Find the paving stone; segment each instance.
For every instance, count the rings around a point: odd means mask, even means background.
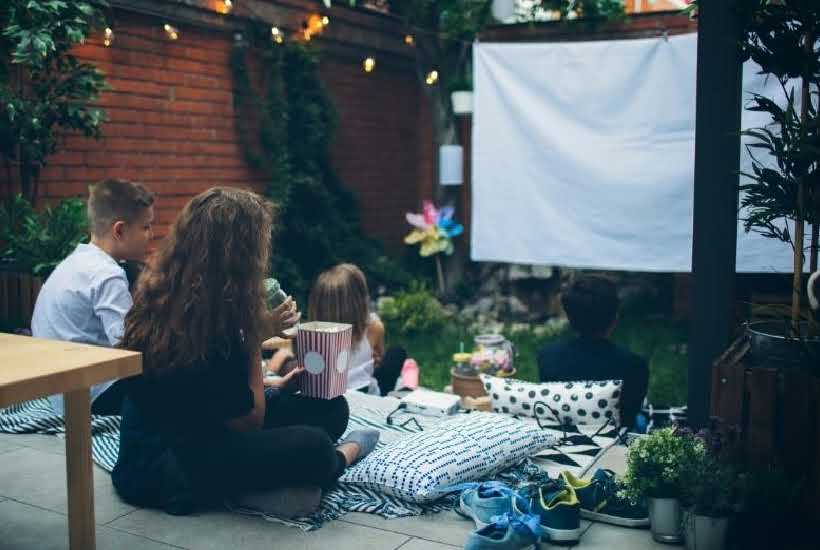
[[[0,453],[8,452],[9,451],[14,450],[20,447],[19,443],[15,439],[17,436],[14,434],[0,434]]]
[[[451,550],[454,548],[461,548],[464,546],[455,546],[419,539],[413,539],[400,547],[400,550]]]
[[[27,447],[40,450],[54,454],[65,455],[65,439],[55,435],[37,434],[2,434],[3,437],[8,437],[11,442],[21,447]]]
[[[404,534],[418,538],[462,547],[468,535],[475,527],[473,522],[453,512],[449,511],[437,514],[391,519],[386,519],[374,514],[360,513],[350,513],[342,517],[343,521]]]
[[[110,527],[170,544],[194,550],[222,550],[229,548],[248,550],[268,550],[275,548],[302,550],[384,550],[395,549],[409,540],[409,536],[340,521],[333,521],[316,531],[306,533],[298,529],[267,521],[259,517],[245,516],[224,511],[212,511],[186,516],[172,516],[160,511],[140,509],[111,523]]]
[[[62,513],[67,515],[67,486],[65,457],[60,455],[26,447],[0,454],[0,495],[28,504]],[[95,465],[94,471],[95,505],[95,519],[98,524],[104,524],[136,509],[121,500],[116,494],[109,474]]]
[[[633,550],[666,550],[675,549],[674,545],[665,545],[654,542],[648,529],[635,529],[625,528],[599,523],[595,523],[583,537],[579,547],[585,550],[610,550],[614,549]]]
[[[45,510],[11,500],[0,502],[0,547],[18,550],[65,550],[68,546],[68,523],[67,516],[56,512]],[[168,550],[176,547],[149,540],[145,538],[98,526],[96,530],[97,550]]]

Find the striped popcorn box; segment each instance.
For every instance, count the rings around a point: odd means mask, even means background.
[[[325,399],[332,399],[345,393],[347,384],[347,372],[351,349],[352,325],[348,324],[321,322],[307,322],[299,325],[296,340],[298,362],[305,367],[305,371],[298,378],[298,388],[304,396]]]

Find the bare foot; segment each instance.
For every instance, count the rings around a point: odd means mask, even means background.
[[[352,442],[346,442],[336,447],[336,450],[342,453],[345,458],[346,464],[349,467],[358,457],[360,452],[360,448],[359,444]]]

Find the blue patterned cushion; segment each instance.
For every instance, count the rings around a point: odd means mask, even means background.
[[[340,478],[340,482],[355,484],[412,502],[421,503],[432,501],[443,496],[435,490],[443,486],[484,479],[519,462],[523,459],[558,443],[555,436],[540,429],[533,423],[523,422],[506,415],[476,412],[452,418],[424,431],[409,435],[374,452],[357,465],[350,469]]]

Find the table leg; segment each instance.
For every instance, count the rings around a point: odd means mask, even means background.
[[[66,452],[68,499],[69,539],[71,550],[95,550],[95,532],[93,478],[91,454],[91,434],[90,393],[88,388],[65,393],[66,443]]]

